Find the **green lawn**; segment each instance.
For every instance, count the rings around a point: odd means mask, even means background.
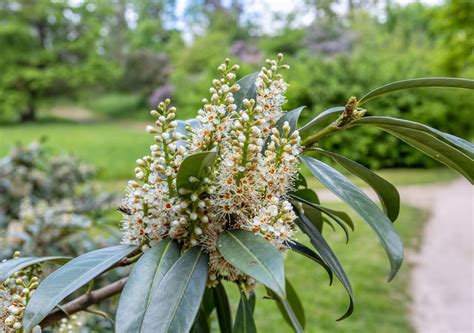
[[[392,333],[413,332],[408,319],[408,279],[409,265],[405,262],[397,276],[391,283],[387,283],[389,263],[382,248],[373,232],[359,219],[355,219],[356,229],[347,245],[341,230],[334,232],[327,227],[326,233],[333,248],[344,267],[353,287],[355,295],[355,310],[352,316],[339,322],[335,320],[345,312],[348,302],[348,298],[343,287],[336,281],[332,286],[328,286],[328,277],[324,270],[308,259],[290,252],[286,259],[286,275],[296,290],[304,306],[307,322],[305,332]],[[259,332],[293,332],[281,317],[279,311],[273,301],[264,299],[265,291],[258,288],[255,316]],[[425,212],[403,205],[400,217],[396,224],[406,247],[416,248],[423,223],[427,216]],[[228,284],[226,288],[231,295],[233,305],[238,305],[238,291],[235,285]],[[307,243],[303,234],[298,239]],[[338,209],[343,206],[332,205]]]
[[[46,137],[47,146],[54,152],[69,152],[81,157],[84,161],[96,165],[99,169],[99,178],[108,180],[117,179],[126,179],[132,177],[136,159],[141,157],[149,151],[149,147],[153,142],[153,137],[146,134],[144,130],[127,124],[97,123],[48,122],[29,124],[0,127],[0,156],[5,155],[15,143],[26,143]]]

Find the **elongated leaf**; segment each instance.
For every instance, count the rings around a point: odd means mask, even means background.
[[[354,231],[354,226],[352,221],[350,217],[345,212],[333,210],[325,207],[321,206],[318,199],[314,200],[314,195],[317,198],[316,194],[311,194],[312,190],[304,189],[289,195],[295,199],[302,204],[304,209],[304,213],[318,229],[322,233],[322,225],[323,221],[329,223],[334,231],[334,227],[328,219],[324,219],[322,215],[316,218],[316,213],[320,214],[323,213],[330,217],[334,221],[342,228],[344,232],[346,237],[347,243],[349,239],[349,233],[346,224]]]
[[[45,278],[33,295],[26,308],[23,320],[23,324],[25,331],[29,332],[32,328],[40,323],[49,313],[54,307],[66,297],[98,276],[124,257],[136,250],[136,246],[124,245],[119,245],[89,252],[72,260]]]
[[[276,126],[280,133],[282,133],[282,129],[285,122],[288,122],[290,127],[290,133],[294,132],[296,130],[299,117],[300,117],[301,113],[305,107],[306,106],[300,106],[300,107],[284,113],[277,122]]]
[[[349,306],[344,315],[337,320],[345,319],[352,314],[354,307],[353,294],[352,287],[342,266],[326,241],[321,234],[295,205],[295,211],[299,218],[295,221],[300,228],[309,238],[312,244],[343,285],[349,295],[350,301]]]
[[[241,292],[241,297],[237,311],[233,329],[233,333],[256,333],[257,331],[253,316],[252,310],[246,297],[245,293]]]
[[[474,80],[466,79],[443,77],[434,77],[430,78],[419,78],[400,81],[390,83],[375,89],[371,91],[359,100],[358,105],[362,105],[371,100],[377,97],[391,92],[414,88],[423,87],[448,87],[457,88],[474,89]]]
[[[302,244],[296,241],[292,240],[293,241],[285,241],[285,245],[293,251],[302,255],[316,262],[324,268],[328,274],[330,282],[329,285],[331,285],[333,280],[333,273],[330,268],[321,257],[315,252],[309,248]]]
[[[307,156],[301,156],[301,160],[305,163],[316,178],[333,193],[350,206],[362,217],[375,232],[384,248],[390,261],[391,267],[391,271],[389,277],[389,281],[395,276],[401,265],[403,258],[403,247],[399,236],[391,222],[379,208],[369,199],[365,193],[358,188],[348,179],[340,173],[323,162]]]
[[[39,264],[45,262],[49,262],[59,264],[63,264],[69,261],[71,259],[67,257],[55,256],[50,256],[46,257],[23,257],[12,259],[7,260],[6,262],[0,263],[0,283],[3,283],[5,280],[16,272],[21,270],[27,267],[35,264]]]
[[[311,132],[327,119],[335,116],[335,114],[339,114],[345,110],[345,106],[342,106],[338,107],[334,107],[326,110],[318,114],[318,115],[305,125],[299,129],[300,134],[302,138],[303,138],[311,134]]]
[[[199,248],[194,247],[179,258],[166,274],[161,281],[160,286],[164,286],[156,289],[149,306],[144,316],[142,332],[146,333],[167,332],[188,332],[192,326],[199,309],[205,291],[208,273],[208,257]]]
[[[229,301],[224,287],[221,281],[213,290],[214,300],[216,307],[217,314],[219,325],[221,332],[232,332],[232,322],[231,311]]]
[[[236,82],[240,87],[239,91],[233,94],[234,99],[234,103],[237,107],[237,112],[244,109],[242,102],[245,99],[256,99],[256,81],[258,77],[258,72],[255,72],[244,77]]]
[[[353,122],[354,125],[363,125],[365,124],[375,126],[382,128],[384,126],[394,126],[403,127],[428,133],[432,135],[450,145],[451,145],[467,154],[471,159],[474,157],[474,144],[463,139],[447,133],[442,132],[436,129],[430,127],[426,125],[411,121],[403,119],[389,117],[375,116],[365,117]]]
[[[210,332],[210,328],[207,316],[204,310],[201,305],[198,311],[198,313],[194,322],[192,326],[191,331],[193,333],[208,333]]]
[[[474,161],[461,151],[450,145],[425,132],[404,127],[383,125],[378,127],[398,138],[436,160],[437,160],[460,173],[474,185]]]
[[[256,301],[256,294],[254,290],[249,292],[249,299],[248,301],[253,315],[255,309]]]
[[[178,244],[168,239],[160,242],[145,253],[134,266],[130,274],[120,298],[119,304],[117,309],[115,329],[117,333],[135,332],[138,333],[142,331],[144,315],[148,308],[153,295],[164,276],[180,256],[180,250]]]
[[[200,181],[209,174],[214,164],[217,154],[216,152],[200,152],[188,156],[183,160],[180,166],[177,176],[176,181],[176,185],[178,189],[185,189],[193,191],[199,187]]]
[[[314,151],[329,157],[338,163],[348,171],[357,176],[373,188],[379,198],[385,212],[391,221],[395,221],[399,215],[400,205],[400,197],[398,191],[393,185],[364,166],[341,155],[320,149],[315,149]]]
[[[285,285],[283,259],[281,253],[270,243],[260,236],[256,235],[249,231],[239,230],[225,231],[221,233],[218,239],[218,250],[223,255],[226,260],[238,269],[247,274],[271,289],[281,297],[285,298]]]
[[[298,296],[296,292],[290,282],[286,280],[287,299],[282,299],[272,291],[268,289],[267,290],[269,294],[276,302],[277,306],[282,314],[285,320],[293,329],[296,333],[300,333],[304,332],[304,328],[306,323],[304,309]]]
[[[321,233],[323,228],[323,221],[322,214],[320,210],[316,209],[310,205],[304,204],[303,209],[304,207],[304,213],[318,229]],[[295,191],[293,195],[299,197],[303,198],[309,202],[318,204],[320,203],[319,199],[317,195],[313,190],[309,189],[300,189],[302,190]]]
[[[214,297],[213,290],[215,288],[206,288],[204,293],[203,300],[201,304],[201,308],[203,309],[204,313],[206,316],[206,318],[214,311],[215,307]]]

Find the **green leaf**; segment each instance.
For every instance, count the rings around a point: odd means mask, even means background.
[[[256,100],[256,82],[259,73],[255,72],[244,77],[236,82],[240,87],[239,91],[233,94],[234,99],[234,103],[237,107],[237,111],[243,110],[244,108],[242,103],[244,99],[248,99],[248,100],[252,99]]]
[[[183,189],[193,191],[199,188],[200,183],[210,172],[215,162],[217,156],[217,152],[200,152],[194,154],[188,155],[182,162],[178,171],[176,179],[176,185],[178,190]]]
[[[424,132],[432,135],[450,145],[451,145],[467,154],[471,159],[474,157],[474,144],[463,139],[447,133],[442,132],[436,129],[430,127],[426,125],[403,119],[389,117],[375,116],[365,117],[353,122],[354,125],[362,125],[366,124],[375,126],[381,128],[385,126],[394,126],[403,127]]]
[[[0,262],[0,283],[3,283],[5,280],[16,272],[21,270],[27,267],[35,264],[39,264],[45,262],[50,262],[58,264],[63,264],[69,261],[71,259],[67,257],[55,256],[50,256],[46,257],[22,257],[18,258],[10,259],[4,262]]]
[[[302,244],[297,242],[298,241],[291,240],[293,241],[285,241],[285,245],[293,251],[302,255],[316,262],[322,266],[325,269],[329,276],[330,281],[329,285],[330,284],[331,286],[333,278],[333,274],[330,268],[320,256],[315,252],[309,248]]]
[[[474,185],[474,160],[461,151],[449,144],[424,131],[414,129],[406,127],[387,125],[378,125],[379,128],[391,134],[436,160],[437,160],[460,173]]]
[[[211,287],[205,289],[205,294],[204,292],[203,300],[201,304],[201,308],[203,309],[204,313],[207,317],[214,311],[215,307],[214,296],[213,289],[216,289]]]
[[[300,228],[309,238],[311,243],[334,273],[340,281],[348,293],[350,300],[349,306],[344,315],[337,320],[345,319],[352,314],[354,308],[353,293],[351,285],[342,266],[326,241],[321,234],[300,210],[294,205],[295,211],[299,218],[295,221]]]
[[[311,132],[327,119],[333,117],[336,113],[339,114],[345,110],[345,109],[344,105],[340,107],[334,107],[324,111],[318,114],[318,115],[305,125],[299,129],[300,137],[304,138],[312,133]]]
[[[282,129],[285,122],[288,122],[290,127],[290,133],[294,132],[296,130],[297,126],[298,120],[302,111],[305,107],[306,106],[300,106],[300,107],[284,113],[279,119],[277,122],[276,126],[280,133],[281,134],[282,133]]]
[[[218,285],[213,289],[214,300],[216,307],[217,314],[219,325],[221,332],[232,332],[232,322],[231,311],[229,301],[224,287],[221,280]]]
[[[98,276],[124,257],[136,250],[136,246],[124,245],[120,245],[93,251],[75,258],[45,278],[33,295],[26,308],[23,320],[23,324],[25,331],[29,332],[32,328],[40,323],[49,313],[57,305],[66,297]]]
[[[198,313],[194,322],[192,326],[191,331],[193,333],[208,333],[210,332],[210,328],[207,316],[204,310],[201,305],[198,311]]]
[[[321,214],[322,213],[326,214],[342,228],[345,234],[347,243],[349,240],[349,233],[347,227],[344,225],[346,224],[354,231],[354,226],[352,221],[350,217],[344,212],[333,210],[319,205],[319,200],[313,190],[307,189],[303,189],[290,194],[291,197],[296,200],[303,204],[304,213],[317,228],[322,233],[322,225],[323,221],[331,225],[334,231],[334,227],[328,219],[324,219],[324,218]],[[315,214],[320,214],[319,216]]]
[[[323,228],[323,220],[322,215],[320,210],[316,209],[310,205],[304,204],[304,213],[317,228],[321,233]],[[316,193],[311,189],[300,189],[302,190],[295,191],[292,195],[303,198],[309,202],[319,204],[320,202],[318,197]]]
[[[391,267],[391,271],[389,277],[389,281],[395,276],[401,265],[403,258],[403,247],[399,236],[391,222],[379,208],[369,199],[365,193],[358,188],[348,179],[340,173],[323,162],[307,156],[300,156],[301,160],[305,163],[313,174],[321,183],[342,200],[354,209],[368,224],[375,232],[384,248],[390,261]]]
[[[257,331],[255,323],[253,317],[252,310],[244,292],[241,292],[241,297],[238,308],[232,333],[256,333]]]
[[[256,295],[255,290],[253,290],[249,292],[249,299],[248,301],[253,315],[255,309],[256,301]]]
[[[377,97],[391,92],[414,88],[425,87],[448,87],[457,88],[474,89],[474,80],[457,78],[441,77],[433,77],[431,78],[419,78],[400,81],[390,83],[375,89],[371,91],[360,99],[358,103],[359,106],[364,104],[369,101]]]
[[[153,295],[164,276],[172,266],[180,258],[180,250],[177,243],[169,240],[163,240],[144,253],[134,266],[130,274],[120,298],[116,314],[116,323],[115,328],[117,333],[124,332],[141,332],[143,324],[144,315],[148,308]]]
[[[320,149],[314,149],[314,151],[331,158],[338,163],[348,171],[357,176],[373,188],[379,198],[386,215],[390,218],[391,221],[395,221],[399,215],[400,205],[400,197],[398,191],[393,185],[364,166],[356,162],[338,154]]]
[[[205,291],[208,274],[208,257],[198,247],[194,247],[179,258],[162,279],[160,285],[161,287],[157,288],[153,296],[150,304],[144,316],[142,332],[146,333],[165,332],[188,332],[191,328],[198,312]]]
[[[280,252],[270,243],[260,236],[249,231],[239,230],[232,230],[221,233],[218,239],[218,250],[228,262],[244,273],[252,277],[272,290],[284,299],[285,296],[285,284],[283,258]]]
[[[267,290],[272,298],[275,299],[277,306],[282,314],[286,322],[293,328],[296,333],[300,333],[304,332],[304,328],[306,323],[304,309],[300,300],[296,292],[289,281],[286,279],[286,284],[287,298],[283,299],[279,297],[275,293],[268,289]]]

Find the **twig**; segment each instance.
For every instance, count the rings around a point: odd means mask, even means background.
[[[61,306],[61,309],[56,309],[51,312],[40,324],[41,327],[44,328],[53,324],[61,319],[78,312],[85,310],[90,306],[98,303],[121,292],[122,291],[127,280],[127,278],[123,278],[115,282],[102,288],[95,290],[87,294],[81,296]]]

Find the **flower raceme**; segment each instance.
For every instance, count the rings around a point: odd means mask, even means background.
[[[249,287],[255,281],[234,268],[217,250],[217,238],[224,230],[241,229],[251,231],[262,236],[280,250],[285,251],[284,243],[291,240],[296,216],[288,199],[288,193],[292,190],[298,169],[298,155],[301,150],[301,140],[298,131],[291,132],[289,124],[285,121],[280,132],[275,126],[278,120],[283,114],[282,107],[286,101],[285,94],[287,85],[279,71],[290,68],[281,62],[283,58],[280,54],[277,60],[267,60],[267,66],[262,68],[257,77],[255,98],[242,100],[240,108],[235,102],[235,95],[241,87],[235,82],[238,65],[230,65],[228,59],[218,67],[220,78],[213,80],[209,99],[203,99],[203,107],[198,111],[197,122],[185,124],[185,131],[179,131],[175,107],[171,106],[169,99],[163,102],[150,114],[156,118],[155,125],[146,127],[147,132],[154,135],[155,144],[150,147],[150,155],[137,160],[136,180],[130,181],[127,188],[127,195],[122,208],[123,213],[122,231],[124,244],[149,244],[168,237],[177,240],[185,249],[195,246],[203,248],[209,254],[209,284],[214,284],[221,278],[244,281]],[[211,172],[202,179],[190,177],[188,181],[199,185],[191,189],[177,187],[177,175],[182,162],[187,156],[206,151],[215,152],[217,157]]]

